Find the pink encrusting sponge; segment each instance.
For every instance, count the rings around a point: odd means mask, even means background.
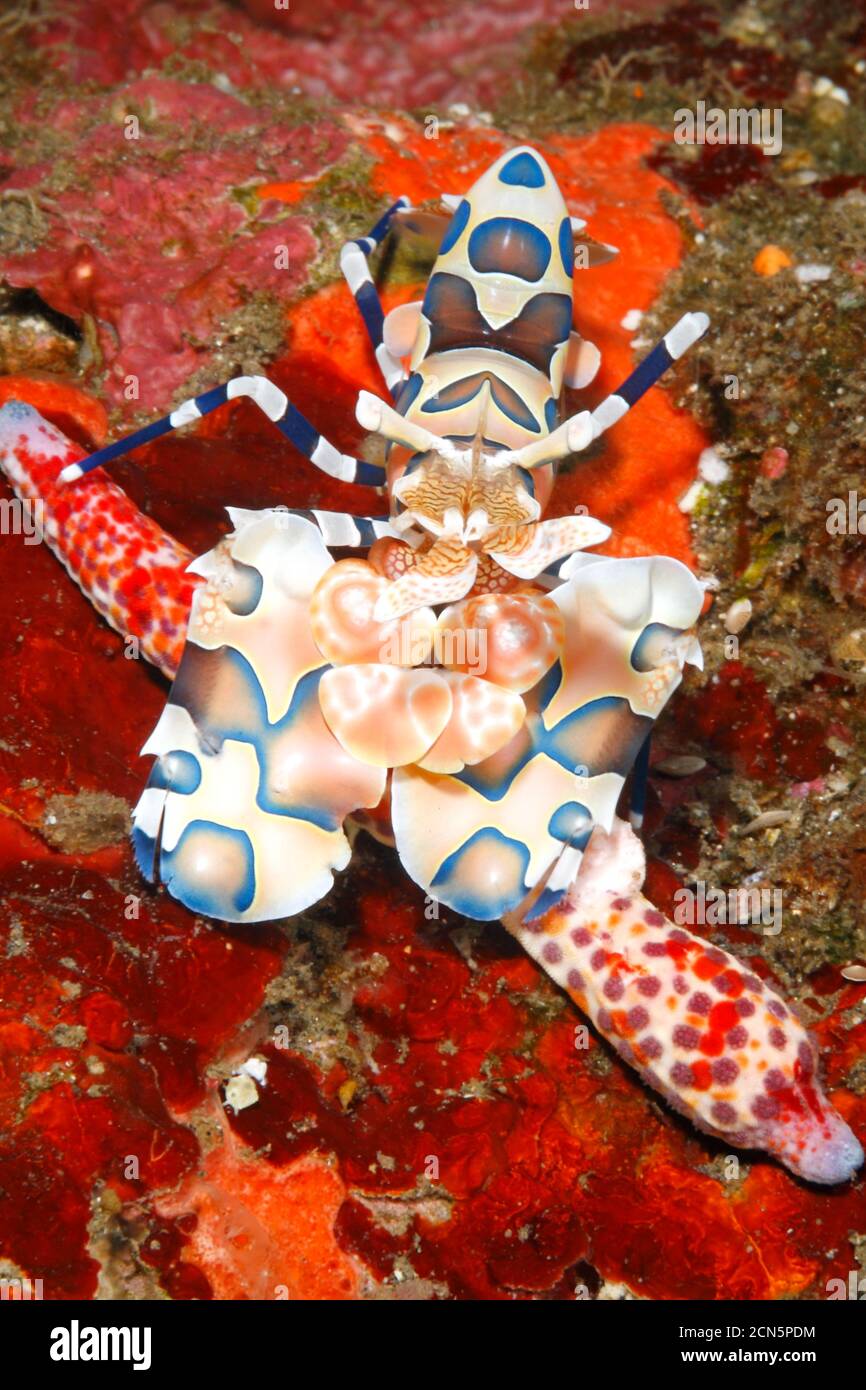
[[[572,892],[547,914],[523,923],[506,922],[528,952],[565,991],[644,1081],[699,1128],[737,1147],[767,1149],[796,1174],[815,1183],[831,1184],[847,1181],[864,1161],[863,1149],[854,1134],[828,1101],[818,1080],[816,1047],[805,1029],[779,996],[732,955],[672,923],[639,892],[643,855],[638,839],[618,820],[610,836],[596,830]],[[607,887],[614,875],[620,889]]]

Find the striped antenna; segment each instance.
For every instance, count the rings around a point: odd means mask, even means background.
[[[281,389],[264,376],[241,376],[184,402],[168,415],[97,451],[86,459],[66,466],[57,477],[61,484],[70,483],[147,443],[204,416],[228,401],[244,397],[250,399],[305,456],[320,470],[337,479],[378,487],[385,482],[385,470],[343,454],[313,427],[307,419],[295,408]]]

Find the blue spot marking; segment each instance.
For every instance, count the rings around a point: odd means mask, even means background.
[[[561,221],[559,233],[559,249],[565,272],[570,278],[573,274],[574,262],[573,236],[570,219],[566,217]]]
[[[421,408],[421,412],[433,414],[455,410],[467,404],[478,396],[483,388],[485,381],[489,383],[492,398],[496,406],[506,417],[527,430],[540,434],[540,426],[519,394],[489,372],[478,373],[450,385],[442,393],[429,397]]]
[[[562,682],[562,672],[561,663],[557,661],[545,675],[537,687],[538,697],[538,710],[545,710],[559,689]]]
[[[545,888],[541,893],[533,906],[525,915],[524,922],[531,922],[542,916],[553,907],[562,901],[568,891],[567,887],[554,890]]]
[[[450,251],[460,238],[470,218],[471,208],[467,200],[463,199],[453,215],[447,228],[439,249],[439,254],[443,255]]]
[[[631,795],[631,811],[642,819],[645,809],[650,760],[651,734],[649,734],[639,752],[634,765]]]
[[[530,858],[529,850],[525,844],[507,837],[494,827],[486,827],[474,833],[457,851],[445,859],[431,883],[431,890],[438,890],[440,899],[456,910],[477,920],[494,920],[516,907],[526,894],[525,877]],[[463,861],[470,851],[480,843],[495,848],[501,863],[500,883],[484,892],[476,881],[468,882],[475,877],[467,871]]]
[[[395,410],[404,417],[422,389],[423,383],[423,378],[420,373],[412,372],[399,389],[395,401]]]
[[[556,400],[552,397],[545,403],[544,412],[546,425],[549,432],[552,432],[557,426],[559,422],[559,415]]]
[[[502,168],[499,173],[499,180],[507,185],[534,188],[544,187],[545,181],[544,173],[538,161],[531,153],[525,151],[513,156]]]
[[[518,467],[516,470],[517,475],[530,497],[535,498],[536,492],[535,478],[532,472],[528,469]]]
[[[502,389],[498,390],[495,383],[491,383],[491,394],[494,402],[506,417],[523,428],[537,434],[541,433],[540,426],[526,403],[515,391]]]
[[[428,398],[421,408],[421,412],[434,414],[456,409],[468,403],[479,395],[485,382],[476,375],[466,379],[466,383],[455,383],[450,389],[450,393],[443,402],[438,393]]]
[[[471,279],[446,271],[436,271],[429,280],[422,306],[422,313],[430,328],[430,339],[424,358],[463,347],[486,347],[526,361],[544,373],[548,373],[552,356],[558,345],[568,339],[572,322],[572,297],[570,293],[555,293],[541,289],[529,297],[516,317],[495,331],[479,311],[477,299],[477,287]],[[494,271],[522,276],[525,268],[515,263],[514,248],[501,242],[502,264],[494,257]],[[547,239],[543,238],[544,246],[549,250]]]
[[[171,893],[193,912],[224,919],[227,905],[233,913],[242,913],[250,906],[255,895],[254,851],[247,833],[204,820],[194,820],[186,826],[173,851],[161,850],[161,877]],[[227,860],[236,882],[235,888],[227,893],[221,892],[210,873],[199,871],[197,866],[207,859],[208,850],[218,859],[223,872]]]
[[[632,651],[630,660],[633,668],[640,672],[648,672],[658,665],[657,660],[653,660],[647,650],[650,643],[656,646],[659,636],[672,640],[681,634],[682,630],[673,628],[659,623],[651,623],[645,627],[636,641]]]
[[[309,673],[298,681],[289,709],[280,721],[273,725],[268,724],[263,695],[261,699],[262,731],[249,740],[254,744],[262,775],[257,793],[256,800],[261,809],[276,815],[288,815],[311,823],[325,830],[339,829],[339,819],[321,808],[308,804],[289,804],[269,794],[273,770],[271,762],[275,749],[276,737],[288,726],[303,718],[312,710],[317,711],[319,702],[318,691],[319,682],[327,666]]]
[[[151,771],[147,785],[154,788],[159,788],[185,795],[189,795],[196,791],[201,782],[201,770],[199,762],[194,755],[185,750],[173,750],[158,758]]]
[[[572,326],[572,303],[569,295],[557,295],[556,314],[556,322],[552,332],[553,341],[556,345],[569,339]]]
[[[151,883],[155,882],[156,876],[155,866],[156,854],[156,842],[154,838],[146,834],[138,828],[134,826],[131,837],[134,855],[139,870],[146,879]]]
[[[548,833],[554,838],[558,839],[571,846],[583,850],[588,842],[593,828],[593,818],[588,808],[581,803],[573,801],[562,804],[554,813],[548,825]]]
[[[257,609],[263,590],[263,577],[259,570],[252,566],[233,559],[234,583],[232,589],[224,598],[230,611],[237,616],[249,616]]]
[[[512,275],[525,281],[534,283],[542,278],[550,262],[551,248],[549,240],[541,230],[532,224],[517,218],[500,217],[489,219],[474,229],[469,240],[468,254],[471,265],[479,273],[498,272]]]
[[[224,647],[213,653],[204,653],[201,648],[188,647],[187,651],[193,650],[198,660],[211,662],[218,656],[226,686],[233,689],[231,708],[218,717],[208,707],[209,701],[202,702],[195,668],[186,668],[182,661],[169,702],[187,708],[197,727],[203,752],[219,752],[227,738],[249,744],[254,748],[260,773],[256,802],[260,809],[275,815],[292,817],[331,831],[340,827],[337,818],[323,806],[291,803],[285,795],[281,797],[272,790],[278,780],[276,760],[286,756],[285,736],[291,731],[295,737],[304,738],[302,724],[306,717],[318,718],[318,685],[327,665],[308,673],[297,682],[288,710],[276,723],[269,723],[265,697],[254,669],[247,659],[233,647]]]
[[[448,275],[444,272],[434,272],[429,279],[422,304],[422,314],[429,322],[434,323],[438,316],[441,308],[441,302],[445,289],[446,283],[451,279],[460,278]]]
[[[599,697],[567,715],[551,728],[546,728],[541,713],[553,699],[562,679],[561,667],[557,662],[536,688],[537,711],[528,713],[523,727],[513,741],[513,761],[503,769],[500,756],[469,766],[452,776],[492,802],[501,801],[509,792],[520,771],[541,753],[569,771],[584,765],[590,778],[611,771],[626,775],[652,723],[651,717],[635,715],[625,698],[614,696]],[[600,733],[608,719],[612,725],[611,731]]]

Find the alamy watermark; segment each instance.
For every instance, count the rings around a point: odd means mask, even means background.
[[[743,887],[726,890],[697,881],[694,887],[682,887],[675,892],[673,920],[680,925],[760,925],[764,935],[777,935],[781,932],[783,895],[780,889]]]
[[[43,1297],[43,1282],[41,1278],[31,1279],[26,1276],[5,1276],[0,1278],[0,1301],[41,1301]]]
[[[111,1326],[82,1326],[77,1319],[72,1319],[69,1326],[59,1325],[52,1330],[49,1352],[51,1361],[94,1361],[131,1362],[134,1371],[150,1369],[151,1363],[151,1351],[152,1331],[150,1327]]]
[[[404,623],[387,635],[380,648],[379,662],[404,667],[416,667],[422,665],[436,665],[483,675],[488,665],[488,632],[486,628],[435,629],[431,648],[429,635],[413,633],[409,624]]]
[[[825,1287],[829,1301],[849,1300],[854,1301],[866,1301],[866,1277],[861,1270],[851,1270],[848,1274],[847,1281],[840,1277],[832,1278],[826,1282]]]
[[[855,490],[849,490],[847,498],[835,497],[828,500],[826,504],[827,514],[826,529],[829,535],[866,535],[866,497],[861,499]]]
[[[752,144],[760,147],[765,156],[777,156],[782,150],[783,111],[779,108],[731,108],[727,110],[707,106],[706,100],[698,100],[694,109],[680,108],[674,114],[674,141],[679,144]]]
[[[44,531],[44,502],[40,499],[16,498],[0,500],[0,535],[22,535],[26,545],[35,545],[42,542]]]

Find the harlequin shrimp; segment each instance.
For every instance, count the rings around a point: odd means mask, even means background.
[[[322,898],[351,858],[346,819],[366,824],[389,795],[392,840],[404,868],[428,897],[476,920],[500,920],[642,1078],[701,1129],[733,1146],[765,1148],[806,1179],[829,1184],[849,1178],[863,1160],[861,1146],[819,1088],[816,1048],[790,1008],[738,959],[670,922],[643,897],[644,855],[633,827],[616,812],[632,767],[639,802],[650,729],[700,650],[695,634],[704,587],[684,565],[666,556],[615,559],[589,553],[610,529],[584,513],[545,520],[556,464],[614,425],[709,326],[706,314],[686,314],[600,406],[559,420],[561,387],[585,388],[596,374],[600,353],[572,329],[575,241],[591,262],[611,253],[582,236],[543,157],[528,147],[504,153],[463,197],[445,199],[441,242],[423,300],[383,313],[367,261],[391,230],[415,215],[405,198],[393,204],[367,237],[345,245],[341,262],[392,399],[360,392],[357,421],[387,444],[384,466],[341,454],[266,377],[238,377],[88,457],[22,402],[0,411],[0,460],[18,495],[43,502],[45,539],[103,615],[174,681],[164,711],[142,752],[155,760],[134,816],[133,844],[140,869],[193,911],[227,922],[257,923],[298,913]],[[102,470],[113,458],[244,395],[315,465],[335,478],[366,485],[388,510],[361,517],[326,511],[228,509],[234,531],[197,560],[141,514]]]

